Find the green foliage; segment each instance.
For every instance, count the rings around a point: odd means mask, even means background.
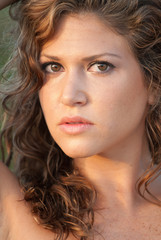
[[[7,61],[12,51],[14,43],[13,44],[12,37],[11,38],[14,28],[14,22],[10,19],[9,14],[9,8],[6,8],[0,11],[0,73],[1,71],[1,70]],[[0,130],[2,125],[1,121],[1,115],[0,118]],[[1,109],[1,101],[0,104],[0,114],[2,114]],[[1,150],[0,152],[0,161],[1,159]],[[1,75],[0,77],[1,79]]]
[[[14,45],[12,35],[13,37],[14,27],[15,23],[11,19],[9,15],[9,8],[6,8],[0,11],[0,70],[3,67],[9,57],[11,52],[12,52],[13,46]]]

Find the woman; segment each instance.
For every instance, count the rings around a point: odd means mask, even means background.
[[[17,174],[12,174],[1,162],[0,186],[1,206],[1,231],[2,239],[44,239],[107,239],[114,240],[140,239],[145,240],[152,239],[159,240],[161,235],[160,180],[159,173],[161,166],[160,144],[161,140],[160,114],[161,50],[161,0],[136,0],[132,1],[126,0],[71,0],[67,1],[57,0],[23,0],[16,4],[12,13],[13,18],[18,21],[18,31],[19,35],[13,57],[6,69],[16,69],[8,85],[3,92],[2,104],[6,113],[0,140],[5,141],[7,148],[7,158],[3,154],[3,160],[8,166],[13,159],[17,167]]]

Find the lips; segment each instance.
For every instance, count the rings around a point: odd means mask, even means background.
[[[65,133],[71,135],[77,135],[87,131],[90,130],[91,126],[94,125],[93,123],[86,119],[81,117],[75,116],[77,117],[66,117],[62,118],[62,119],[59,124],[60,130]]]
[[[59,125],[68,124],[93,124],[93,123],[86,119],[81,117],[64,117],[63,119],[62,117],[61,123],[60,121]]]

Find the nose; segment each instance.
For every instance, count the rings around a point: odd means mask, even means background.
[[[64,105],[71,106],[83,106],[87,104],[88,100],[87,94],[86,90],[85,77],[81,76],[81,74],[77,73],[71,73],[67,75],[63,82],[63,84],[61,94],[61,101]]]

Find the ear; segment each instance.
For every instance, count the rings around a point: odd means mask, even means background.
[[[154,105],[156,101],[155,97],[153,96],[155,95],[150,94],[148,97],[148,104],[150,105]]]
[[[155,90],[153,89],[154,90],[150,89],[149,88],[148,97],[148,101],[149,105],[153,105],[157,103],[159,99],[158,92],[155,88]]]

